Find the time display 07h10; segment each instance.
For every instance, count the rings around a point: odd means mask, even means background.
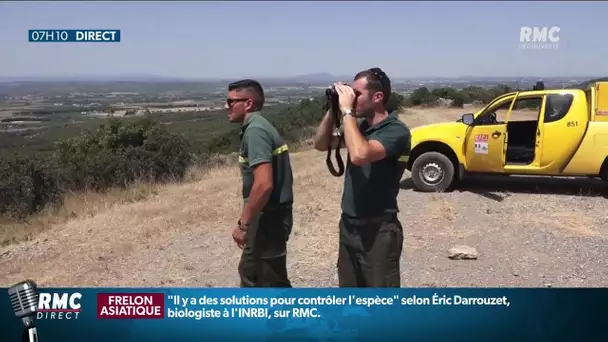
[[[103,43],[116,42],[121,42],[121,31],[116,29],[30,29],[28,32],[28,42],[79,42],[90,43],[99,42]]]

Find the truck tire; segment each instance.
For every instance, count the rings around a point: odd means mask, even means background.
[[[606,168],[602,170],[599,176],[604,182],[608,182],[608,168]]]
[[[416,189],[422,192],[442,192],[448,190],[454,181],[455,169],[451,160],[443,154],[438,152],[426,152],[416,158],[412,166],[411,174],[412,180]]]
[[[599,176],[604,182],[608,182],[608,157],[606,157],[600,169]]]

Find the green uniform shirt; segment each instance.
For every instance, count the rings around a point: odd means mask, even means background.
[[[273,173],[273,190],[265,209],[288,206],[292,204],[293,200],[293,178],[288,148],[283,139],[273,125],[258,112],[252,112],[244,123],[241,132],[241,141],[239,161],[242,177],[242,192],[244,201],[247,202],[254,182],[254,176],[253,169],[257,164],[268,162],[272,163]]]
[[[359,166],[352,164],[348,158],[345,172],[344,187],[342,202],[342,210],[344,214],[354,217],[376,217],[388,212],[398,212],[397,196],[399,191],[399,183],[404,172],[410,151],[411,137],[408,127],[398,119],[395,113],[391,113],[388,117],[374,126],[368,127],[367,121],[362,121],[358,128],[366,140],[378,140],[386,150],[387,158],[372,163]]]

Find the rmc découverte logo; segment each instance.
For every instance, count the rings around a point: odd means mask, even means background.
[[[525,26],[520,28],[520,37],[518,47],[520,49],[548,49],[553,50],[558,49],[560,37],[559,34],[561,28],[556,26],[548,27],[529,27]]]

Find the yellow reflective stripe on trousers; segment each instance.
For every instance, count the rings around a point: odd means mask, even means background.
[[[399,157],[398,160],[400,162],[408,162],[409,160],[409,155],[403,155]]]
[[[288,146],[289,145],[285,144],[272,151],[272,155],[275,156],[285,152],[288,151]],[[248,159],[243,157],[239,155],[239,160],[238,158],[239,163],[247,163],[248,161]]]

